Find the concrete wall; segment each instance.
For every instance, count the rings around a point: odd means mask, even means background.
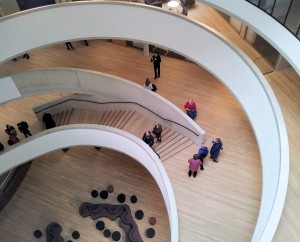
[[[26,12],[16,16],[5,17],[0,20],[0,32],[4,34],[0,39],[0,46],[6,46],[0,56],[0,63],[11,59],[15,56],[28,51],[55,43],[62,43],[68,40],[75,40],[93,38],[126,39],[151,43],[178,52],[204,67],[213,74],[236,96],[248,117],[258,142],[262,163],[263,180],[262,197],[258,220],[252,241],[271,241],[280,218],[284,203],[288,180],[289,159],[288,142],[284,121],[277,101],[269,85],[255,65],[243,53],[212,30],[200,25],[177,14],[139,4],[102,2],[88,3],[82,2],[51,6]],[[264,26],[269,26],[265,33],[270,39],[272,44],[276,43],[287,58],[298,72],[300,68],[300,48],[294,48],[300,44],[294,41],[284,28],[268,20]],[[226,11],[230,16],[230,12],[249,20],[249,26],[255,27],[263,17],[259,10],[245,1],[222,1],[212,0],[215,5],[225,5],[221,9],[231,9]],[[184,30],[184,34],[180,31],[174,31],[174,27]],[[39,33],[33,39],[31,33]],[[273,33],[282,33],[274,37]],[[255,31],[263,36],[262,31]],[[285,43],[291,39],[289,46]],[[57,17],[53,19],[54,12]],[[80,17],[74,13],[80,13]],[[251,20],[255,25],[251,26]],[[269,142],[271,136],[273,142]]]

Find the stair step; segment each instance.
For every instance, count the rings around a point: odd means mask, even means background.
[[[169,159],[175,155],[181,152],[187,148],[194,144],[194,142],[190,140],[189,140],[184,143],[186,144],[183,144],[175,149],[174,149],[170,152],[169,153],[164,155],[160,157],[161,161],[163,162]]]

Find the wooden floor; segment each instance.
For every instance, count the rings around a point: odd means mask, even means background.
[[[207,133],[207,146],[212,138],[219,137],[224,141],[224,151],[220,154],[219,163],[213,163],[210,159],[206,159],[204,172],[200,172],[196,179],[187,177],[187,160],[197,151],[197,147],[191,146],[163,163],[167,171],[173,187],[178,208],[181,242],[206,241],[250,241],[256,222],[260,203],[261,187],[261,165],[256,141],[246,116],[234,97],[221,83],[204,69],[192,63],[162,56],[161,78],[154,81],[158,88],[158,93],[181,108],[188,98],[193,98],[197,104],[199,114],[196,121]],[[53,217],[52,213],[43,213],[45,206],[29,202],[38,198],[39,192],[34,184],[40,184],[38,189],[49,190],[47,205],[50,212],[56,210],[56,194],[70,206],[65,217],[60,213],[67,227],[66,233],[82,225],[78,218],[69,217],[82,198],[87,198],[89,189],[96,184],[106,184],[114,180],[120,187],[135,190],[136,183],[129,174],[144,174],[148,173],[132,164],[121,179],[115,179],[110,167],[101,166],[100,180],[89,179],[100,162],[105,162],[106,157],[102,153],[90,152],[90,148],[83,148],[82,150],[72,149],[70,153],[64,154],[59,151],[34,161],[26,179],[11,202],[0,215],[0,241],[32,241],[32,229],[38,227],[44,227]],[[144,57],[142,51],[119,46],[105,41],[93,40],[88,48],[81,42],[74,42],[75,51],[67,51],[65,45],[56,45],[31,52],[29,60],[20,59],[16,62],[10,61],[0,67],[0,75],[42,67],[73,67],[99,71],[118,76],[140,84],[148,77],[153,78],[153,72],[150,58]],[[300,235],[298,219],[300,211],[297,207],[300,196],[299,187],[299,165],[296,159],[300,153],[300,149],[298,145],[300,112],[299,97],[300,85],[299,78],[290,68],[286,70],[269,74],[267,77],[281,105],[289,134],[291,153],[291,173],[287,200],[281,221],[274,241],[297,241]],[[259,58],[259,53],[239,38],[238,34],[228,25],[226,19],[217,12],[199,3],[189,11],[189,16],[218,30],[247,53],[251,59]],[[31,106],[51,99],[55,95],[45,95],[13,101],[0,107],[0,124],[3,128],[7,122],[14,125],[19,121],[25,119],[30,123],[33,131],[39,130],[39,123],[30,110]],[[63,198],[64,194],[56,182],[57,177],[60,180],[68,180],[69,190],[72,185],[71,179],[80,183],[83,194],[71,193],[66,194],[67,198]],[[26,221],[23,229],[17,233],[12,224],[18,224],[18,229],[22,224],[18,214],[24,211],[22,204],[26,204],[26,216],[32,215],[30,227]],[[82,169],[77,163],[77,155],[79,163],[83,160],[96,164],[86,174],[76,176],[73,170]],[[155,185],[150,188],[138,190],[141,197],[150,189],[152,194],[160,195]],[[169,231],[162,230],[162,237],[154,241],[169,241]],[[0,139],[3,143],[6,139],[6,135],[2,131]],[[156,203],[149,203],[150,210],[155,210]],[[83,229],[84,233],[93,236],[93,232]],[[52,175],[59,170],[64,173],[59,176]],[[118,170],[119,166],[114,163],[111,165]],[[164,225],[168,223],[161,218]],[[164,205],[161,214],[165,213]],[[58,162],[58,168],[53,167]],[[118,156],[113,154],[116,161]],[[49,169],[49,173],[42,170]]]

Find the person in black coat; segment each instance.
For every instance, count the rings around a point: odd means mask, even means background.
[[[212,143],[213,144],[210,150],[210,156],[211,154],[210,158],[212,158],[214,162],[218,162],[217,158],[218,158],[220,151],[221,150],[223,150],[223,146],[222,142],[220,138],[216,138],[216,141],[213,140]]]
[[[154,52],[156,53],[152,56],[151,61],[152,63],[153,61],[154,72],[155,76],[154,79],[159,78],[160,76],[160,66],[161,60],[160,56],[158,52]]]
[[[21,121],[21,122],[17,124],[17,126],[20,132],[24,134],[25,138],[29,137],[27,136],[32,136],[32,135],[28,128],[29,128],[28,123],[24,121]]]
[[[151,131],[148,131],[144,133],[143,138],[142,138],[145,143],[147,143],[151,148],[154,143],[154,139],[150,132]]]
[[[52,115],[49,113],[45,112],[43,116],[43,121],[45,125],[45,128],[48,129],[56,127],[56,124],[54,120],[53,119]]]

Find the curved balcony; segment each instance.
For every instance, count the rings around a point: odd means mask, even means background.
[[[184,54],[195,62],[204,66],[218,77],[236,96],[245,110],[253,127],[260,148],[263,170],[263,192],[260,213],[253,241],[265,241],[260,238],[272,238],[282,210],[286,190],[288,174],[288,148],[285,127],[277,102],[267,83],[257,70],[244,55],[227,43],[213,31],[209,31],[202,26],[189,21],[183,17],[164,12],[158,9],[149,9],[144,6],[132,5],[117,3],[82,3],[69,5],[60,8],[56,6],[32,11],[30,15],[25,13],[15,18],[5,18],[6,28],[12,25],[19,26],[18,22],[30,26],[30,30],[24,27],[12,34],[7,28],[4,32],[5,25],[0,22],[0,27],[6,35],[1,40],[7,47],[11,43],[16,48],[7,48],[2,56],[1,60],[10,59],[14,56],[32,49],[54,43],[64,42],[66,40],[90,38],[108,38],[106,37],[138,40],[157,44]],[[32,38],[26,37],[29,32],[43,33],[43,24],[54,30],[51,34],[46,34],[33,42]],[[194,36],[193,40],[188,38],[188,45],[182,45],[186,38],[172,29],[174,23],[184,29],[189,36]],[[70,20],[73,12],[79,11],[86,17],[84,21],[75,17]],[[64,25],[57,23],[51,18],[53,9]],[[254,96],[258,97],[259,106],[253,104],[252,100]],[[72,32],[66,31],[74,25],[81,26]],[[159,15],[162,21],[152,22]],[[164,32],[164,35],[155,35],[157,31]],[[272,144],[268,142],[269,137],[274,137]],[[130,28],[123,28],[125,20]],[[47,21],[40,25],[40,19]],[[273,161],[272,165],[268,164],[269,159]],[[139,15],[144,18],[137,21]],[[18,39],[19,35],[23,36],[22,40]],[[152,26],[145,30],[144,26]],[[37,23],[31,27],[30,23]],[[61,20],[68,17],[65,22]],[[95,4],[102,7],[96,8]],[[261,117],[265,117],[262,121]]]

